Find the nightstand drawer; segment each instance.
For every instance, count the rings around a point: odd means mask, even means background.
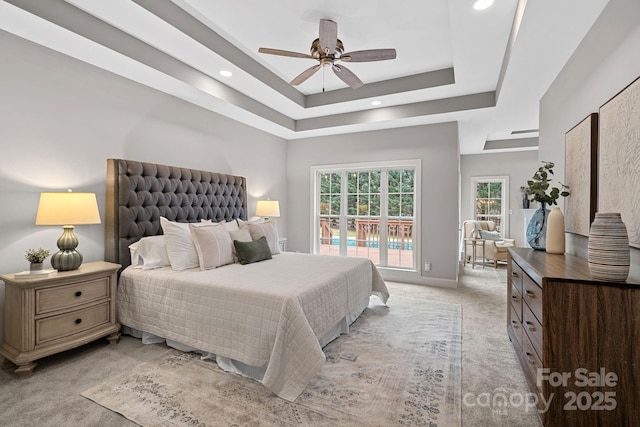
[[[36,315],[53,311],[68,308],[72,308],[87,303],[109,297],[109,278],[99,278],[94,280],[71,285],[40,289],[36,290]]]
[[[105,302],[100,304],[58,316],[54,316],[36,320],[36,345],[49,341],[75,334],[91,329],[97,326],[110,323],[110,302]]]

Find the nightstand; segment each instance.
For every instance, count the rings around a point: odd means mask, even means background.
[[[110,343],[118,343],[120,326],[116,321],[115,296],[118,270],[121,265],[107,262],[90,262],[82,264],[77,270],[54,273],[47,277],[17,277],[13,274],[0,276],[5,284],[4,325],[4,340],[0,348],[0,354],[17,365],[15,372],[21,379],[31,376],[36,365],[33,361],[49,355],[77,347],[106,336]]]

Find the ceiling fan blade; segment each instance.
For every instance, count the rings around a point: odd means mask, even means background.
[[[298,85],[304,82],[305,81],[319,70],[321,66],[322,65],[318,64],[311,67],[304,71],[296,77],[289,83],[292,85]]]
[[[366,62],[386,60],[396,59],[396,49],[373,49],[371,50],[365,50],[349,52],[342,54],[339,59],[343,61],[354,62]]]
[[[260,53],[283,56],[289,57],[304,58],[315,59],[312,55],[306,54],[277,49],[265,48],[259,48],[259,53]]]
[[[319,42],[322,52],[326,53],[328,48],[328,53],[331,54],[334,52],[337,44],[337,23],[333,21],[326,19],[321,19],[319,27]]]
[[[332,67],[333,72],[344,82],[352,88],[356,89],[364,85],[363,83],[355,74],[345,67],[341,65],[337,65],[333,64]]]

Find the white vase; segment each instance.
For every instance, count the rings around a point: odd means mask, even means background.
[[[552,254],[564,254],[565,250],[565,235],[564,216],[559,207],[553,207],[548,217],[546,241],[546,252]]]
[[[621,218],[621,213],[596,213],[594,221],[591,225],[588,243],[588,257],[589,269],[592,277],[597,280],[622,282],[627,279],[630,267],[630,254],[629,241],[626,227]]]

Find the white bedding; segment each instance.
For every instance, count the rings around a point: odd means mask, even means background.
[[[176,271],[166,268],[153,270],[125,269],[121,275],[117,297],[118,320],[121,324],[252,366],[266,369],[261,382],[280,397],[293,401],[321,368],[325,359],[319,341],[370,295],[376,295],[385,303],[389,295],[384,281],[370,260],[359,258],[335,257],[294,253],[282,253],[269,260],[247,265],[233,264],[212,270],[202,271],[195,269]]]

